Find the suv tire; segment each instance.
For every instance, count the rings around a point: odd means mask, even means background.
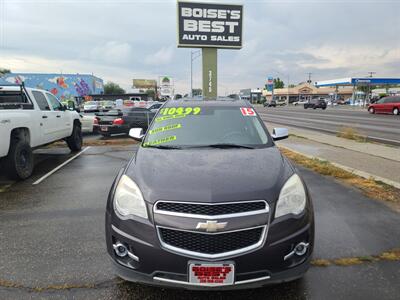
[[[16,138],[11,141],[10,149],[7,156],[4,161],[4,164],[7,176],[13,179],[22,180],[30,177],[33,171],[34,164],[33,153],[31,148],[28,142],[23,139]]]
[[[73,132],[72,132],[71,136],[66,139],[67,144],[71,151],[80,151],[82,147],[82,133],[81,126],[77,124],[74,124]]]
[[[395,115],[399,115],[400,113],[399,108],[395,107],[393,110],[393,114]]]

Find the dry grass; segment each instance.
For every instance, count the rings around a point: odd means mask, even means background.
[[[337,136],[343,138],[360,142],[366,142],[367,138],[359,133],[356,129],[349,127],[341,127],[338,133],[337,132]]]
[[[393,208],[400,210],[400,190],[371,178],[367,179],[363,178],[352,173],[337,167],[328,162],[317,159],[312,159],[284,148],[281,148],[281,152],[292,161],[304,167],[312,170],[322,175],[333,177],[347,184],[360,189],[364,194],[371,198],[391,203]]]
[[[343,258],[337,259],[333,261],[334,264],[339,266],[343,266],[358,265],[363,263],[363,262],[360,258],[356,257],[351,257],[353,258]]]
[[[121,146],[137,144],[138,142],[130,138],[120,138],[118,139],[107,139],[89,140],[85,140],[83,144],[85,145],[83,146]]]
[[[107,139],[102,138],[98,139],[84,139],[83,144],[83,146],[124,146],[137,144],[138,142],[130,138],[109,138]],[[46,148],[52,148],[67,147],[66,143],[63,141],[58,141],[43,147]]]
[[[313,266],[322,267],[326,267],[331,265],[332,264],[329,260],[323,259],[314,259],[316,260],[312,260],[311,263]]]
[[[400,261],[400,247],[395,249],[389,250],[377,255],[367,256],[339,258],[330,260],[326,259],[318,259],[312,260],[311,265],[318,267],[327,267],[332,265],[341,266],[351,266],[363,264],[368,263],[383,261]]]

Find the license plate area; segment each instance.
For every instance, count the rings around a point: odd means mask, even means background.
[[[100,130],[104,132],[107,132],[108,130],[108,126],[100,126]]]
[[[205,286],[220,286],[233,285],[235,276],[235,266],[233,262],[221,262],[217,263],[201,262],[189,262],[188,268],[189,274],[189,283],[194,285]]]

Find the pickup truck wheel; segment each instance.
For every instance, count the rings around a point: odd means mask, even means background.
[[[79,125],[74,125],[73,131],[71,135],[71,136],[66,139],[67,144],[71,151],[80,151],[82,147],[82,133],[81,126]]]
[[[33,171],[34,163],[32,150],[28,142],[24,140],[16,139],[10,146],[9,152],[4,162],[6,171],[6,173],[10,178],[15,179],[25,179],[31,176]]]

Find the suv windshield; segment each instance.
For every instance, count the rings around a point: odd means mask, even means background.
[[[148,131],[145,139],[143,143],[143,147],[156,146],[188,147],[229,146],[246,145],[252,148],[267,146],[269,142],[269,137],[264,126],[252,108],[243,108],[236,106],[232,107],[224,106],[209,106],[207,107],[185,106],[183,107],[165,107],[160,110]]]

